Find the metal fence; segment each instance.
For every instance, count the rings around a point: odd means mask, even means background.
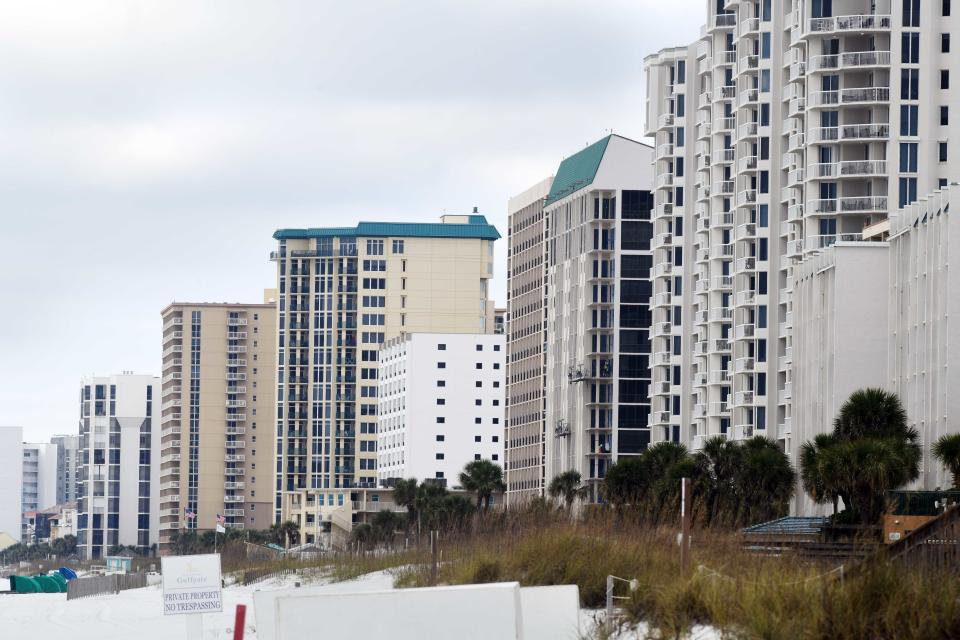
[[[146,573],[134,573],[132,574],[117,574],[79,578],[68,582],[67,600],[104,594],[117,593],[123,590],[146,587],[147,583]]]

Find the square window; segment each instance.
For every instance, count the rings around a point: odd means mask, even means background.
[[[445,344],[442,343],[437,345],[438,350],[446,350],[446,344]]]
[[[493,441],[495,443],[499,441],[499,437],[497,436],[492,436],[492,443]]]
[[[437,380],[437,387],[445,387],[445,380]]]
[[[443,398],[439,398],[437,399],[436,400],[436,404],[439,405],[445,405],[445,399]]]
[[[482,344],[477,344],[476,347],[476,351],[482,351],[483,349],[483,348]]]
[[[441,434],[437,434],[439,435],[436,435],[436,441],[441,442],[445,441],[445,435]]]
[[[481,424],[482,420],[480,417],[475,417],[475,424]]]
[[[499,406],[499,404],[500,404],[498,399],[494,399],[492,402],[493,406]]]
[[[445,423],[445,417],[444,417],[441,416],[436,418],[436,422],[439,424],[441,424]]]
[[[439,460],[443,460],[445,457],[443,453],[436,453],[435,455],[435,459]]]
[[[481,406],[482,404],[482,400],[480,399],[475,399],[475,405],[477,406]]]
[[[500,363],[494,363],[493,365],[493,369],[498,370],[500,369]]]
[[[444,472],[437,471],[435,477],[438,479],[443,479],[444,477]]]
[[[492,418],[492,423],[495,424],[499,424],[499,418]]]
[[[479,388],[482,387],[482,381],[475,381],[475,387]]]
[[[446,363],[444,362],[438,362],[437,365],[438,368],[442,369],[446,368]]]
[[[498,454],[493,454],[492,456],[492,460],[495,461],[497,461],[499,458]]]
[[[496,353],[497,352],[501,350],[501,346],[499,344],[495,344],[494,346],[493,344],[493,349]]]
[[[481,436],[479,435],[475,435],[475,442],[481,442]]]
[[[475,364],[475,368],[479,370],[483,368],[481,362],[480,364],[479,362]]]
[[[481,455],[479,454],[474,454],[474,460],[476,461],[481,460]]]

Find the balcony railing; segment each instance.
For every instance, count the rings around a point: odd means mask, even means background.
[[[887,66],[891,62],[891,51],[864,51],[862,52],[851,52],[816,56],[810,59],[810,70],[830,70],[871,66]]]
[[[831,17],[811,18],[809,24],[809,32],[814,33],[840,32],[845,31],[855,32],[889,30],[891,26],[891,15],[847,15]]]
[[[824,163],[812,165],[812,178],[832,178],[855,177],[886,174],[887,170],[887,163],[883,160],[856,160],[852,161],[844,161],[836,163]]]
[[[840,105],[879,102],[888,102],[890,97],[889,87],[859,87],[834,90],[813,92],[810,96],[810,106],[817,106]]]
[[[814,201],[814,210],[819,213],[843,213],[852,212],[887,211],[887,196],[860,196],[858,197],[847,197],[832,199],[822,199]]]

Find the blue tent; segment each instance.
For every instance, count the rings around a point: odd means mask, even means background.
[[[58,569],[58,573],[62,576],[68,581],[73,580],[77,578],[77,574],[73,570],[66,567],[62,567]]]

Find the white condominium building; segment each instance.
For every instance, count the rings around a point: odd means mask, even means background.
[[[17,541],[21,541],[22,523],[22,507],[23,495],[22,491],[23,475],[23,429],[18,426],[0,426],[0,532],[7,534]]]
[[[271,256],[277,263],[279,298],[278,303],[276,457],[276,518],[281,517],[282,494],[305,489],[324,489],[377,486],[377,468],[378,350],[383,343],[406,332],[494,333],[494,306],[488,295],[488,284],[493,275],[493,243],[501,236],[480,214],[445,216],[440,223],[361,223],[354,227],[278,230],[274,235],[279,247]]]
[[[505,459],[504,466],[507,489],[506,498],[509,503],[516,504],[544,494],[546,424],[545,419],[545,383],[546,301],[547,297],[545,247],[547,227],[544,205],[553,181],[551,176],[508,201],[507,331],[507,371],[506,380],[507,390]]]
[[[163,310],[163,371],[160,411],[161,448],[159,454],[160,550],[167,553],[172,533],[181,529],[202,531],[214,529],[221,514],[227,527],[265,529],[274,522],[275,463],[274,436],[276,337],[276,291],[266,290],[263,303],[173,303]]]
[[[652,248],[666,243],[667,238],[654,238],[651,219],[653,181],[651,175],[652,150],[646,145],[612,134],[565,159],[559,167],[544,206],[547,223],[547,265],[546,412],[545,483],[566,470],[577,470],[590,488],[589,500],[600,500],[600,485],[608,467],[619,457],[641,453],[650,441],[650,422],[656,422],[649,403],[651,307],[671,302],[669,290],[651,296]]]
[[[77,541],[79,554],[86,559],[100,558],[108,554],[111,547],[118,545],[133,546],[147,552],[158,540],[158,499],[160,431],[153,423],[158,408],[160,379],[154,376],[125,373],[113,376],[84,378],[80,383],[80,458],[77,512]]]
[[[501,334],[412,333],[386,341],[379,351],[379,404],[377,438],[375,442],[360,442],[361,450],[376,449],[378,476],[381,486],[391,485],[393,480],[404,478],[433,479],[452,488],[459,485],[458,476],[468,462],[485,459],[502,466],[504,449],[505,337]]]
[[[960,248],[960,186],[952,180],[951,185],[907,207],[890,221],[889,295],[886,299],[889,326],[887,347],[889,388],[900,396],[911,424],[919,431],[924,454],[919,487],[926,489],[951,487],[952,478],[930,454],[930,446],[942,436],[960,430],[960,380],[954,374],[960,364],[960,294],[960,277],[951,274],[949,256]]]
[[[51,438],[51,443],[57,446],[57,477],[56,504],[71,503],[76,502],[77,494],[77,469],[79,454],[79,435],[56,435]]]
[[[33,534],[31,523],[35,517],[35,512],[57,505],[57,462],[58,446],[52,443],[23,443],[22,448],[23,461],[22,501],[21,511],[23,515],[21,538],[27,541]]]
[[[794,269],[794,308],[792,381],[787,384],[792,400],[792,415],[788,422],[790,436],[785,440],[786,451],[798,465],[800,447],[822,433],[830,433],[840,407],[855,390],[866,387],[883,388],[887,386],[887,355],[888,327],[886,309],[888,290],[888,248],[885,242],[849,242],[841,241],[803,261]],[[799,514],[813,515],[815,507],[803,490],[797,490],[792,511]],[[822,507],[822,513],[828,513],[832,507]]]
[[[655,317],[654,359],[663,358],[666,346],[679,339],[684,352],[692,351],[692,363],[673,370],[672,385],[655,386],[654,413],[680,401],[669,423],[689,430],[686,436],[695,447],[714,434],[740,439],[755,434],[790,441],[794,264],[839,241],[857,241],[885,226],[888,214],[951,179],[949,138],[960,122],[956,94],[950,90],[951,28],[955,20],[948,0],[869,0],[759,1],[709,0],[703,36],[687,47],[668,49],[647,58],[647,132],[656,139],[656,232],[684,232],[687,266],[657,255],[657,292],[694,260],[680,307]]]

